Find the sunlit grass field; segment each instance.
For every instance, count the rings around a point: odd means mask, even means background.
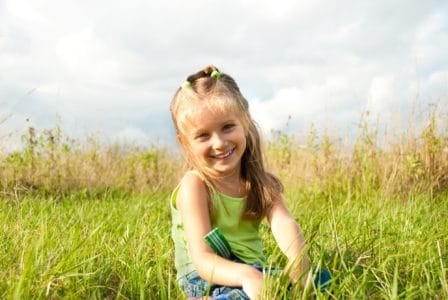
[[[177,155],[157,146],[145,149],[117,146],[101,146],[93,139],[81,143],[68,138],[57,128],[41,131],[30,129],[24,139],[24,148],[17,152],[0,154],[0,299],[138,299],[184,299],[176,284],[170,228],[169,194],[182,173],[182,162]],[[418,133],[401,135],[386,145],[379,145],[377,131],[364,126],[350,147],[312,129],[304,142],[283,133],[277,133],[266,146],[269,169],[281,177],[285,185],[285,195],[289,207],[303,229],[309,248],[308,252],[314,266],[324,267],[331,272],[333,280],[326,293],[322,294],[309,286],[303,297],[314,293],[318,298],[341,299],[448,299],[448,142],[446,124],[432,117]],[[282,266],[285,260],[277,248],[267,225],[263,223],[262,231],[269,260],[274,266]],[[264,299],[288,299],[288,292],[282,282],[272,279],[271,288],[262,295]]]

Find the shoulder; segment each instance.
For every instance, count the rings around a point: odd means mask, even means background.
[[[268,212],[267,217],[268,222],[271,224],[277,220],[288,220],[292,218],[292,216],[285,202],[285,200],[281,194],[280,194]]]
[[[180,207],[187,205],[198,204],[207,204],[208,202],[209,195],[207,186],[204,180],[198,172],[194,171],[189,171],[184,174],[181,180],[179,186],[177,206]]]
[[[200,173],[194,170],[190,170],[185,173],[180,182],[180,187],[185,189],[192,188],[206,188],[206,184],[204,179],[203,178],[200,174]]]

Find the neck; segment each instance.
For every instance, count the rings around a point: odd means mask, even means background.
[[[246,195],[246,191],[245,186],[239,173],[240,172],[236,172],[231,174],[227,174],[221,177],[215,177],[211,178],[211,183],[221,192],[227,195],[237,197],[243,197]]]

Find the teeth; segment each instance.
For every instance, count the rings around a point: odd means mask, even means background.
[[[220,159],[226,158],[232,154],[233,150],[232,148],[231,150],[223,154],[219,155],[215,155],[214,157]]]

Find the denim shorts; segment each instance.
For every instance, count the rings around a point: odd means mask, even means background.
[[[185,293],[187,297],[193,297],[212,296],[216,300],[248,300],[249,298],[245,292],[243,291],[241,287],[230,287],[218,285],[209,282],[201,278],[196,271],[194,271],[180,278],[178,281],[179,286],[184,293]],[[260,271],[265,273],[267,272],[273,276],[278,275],[282,272],[278,269],[268,269],[264,268],[259,264],[250,264],[256,268]]]

